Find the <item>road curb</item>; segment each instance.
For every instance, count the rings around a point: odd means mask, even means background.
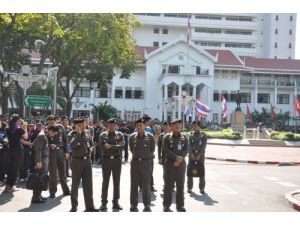
[[[264,164],[271,165],[288,166],[300,166],[300,162],[288,162],[270,161],[261,161],[247,160],[229,159],[223,158],[209,157],[205,157],[206,159],[213,160],[223,161],[232,162],[246,163],[251,164]]]
[[[209,145],[215,145],[230,146],[241,146],[256,147],[274,147],[278,148],[278,147],[282,148],[282,146],[271,146],[261,145],[247,144],[243,144],[227,143],[216,143],[208,142]],[[285,147],[291,148],[300,147],[297,145],[287,145],[283,147],[287,148]]]
[[[298,211],[300,211],[300,201],[299,201],[293,197],[296,194],[300,194],[300,190],[296,190],[296,191],[289,192],[285,194],[285,199],[289,204],[292,208]]]

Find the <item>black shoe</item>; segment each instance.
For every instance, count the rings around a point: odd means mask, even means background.
[[[202,194],[206,194],[207,193],[203,190],[200,190],[201,195]]]
[[[157,190],[153,187],[151,187],[151,192],[157,192]]]
[[[178,210],[176,211],[181,212],[186,212],[186,209],[184,207],[180,207],[176,209]]]
[[[69,190],[68,192],[64,192],[63,195],[66,196],[70,196],[71,194],[71,192]]]
[[[174,212],[168,207],[164,207],[163,211],[166,212]]]
[[[113,205],[112,209],[119,210],[123,210],[122,206],[121,206],[117,203],[118,204],[113,204]]]
[[[187,193],[192,193],[192,191],[193,190],[189,189],[188,188]]]
[[[31,204],[35,204],[44,203],[47,201],[45,200],[40,199],[34,200],[32,198],[31,203]]]
[[[130,212],[138,212],[138,208],[136,207],[130,207]]]
[[[145,206],[143,210],[143,212],[151,212],[151,210],[150,206]]]
[[[47,199],[47,198],[40,196],[41,200],[42,200],[46,201]]]
[[[69,212],[77,212],[77,208],[73,207],[75,208],[72,207]]]
[[[99,209],[101,211],[106,211],[108,209],[106,204],[102,204]]]
[[[85,212],[98,212],[100,211],[94,208],[90,208],[92,209],[87,209],[83,211]]]
[[[51,193],[50,196],[50,198],[55,198],[56,197],[54,193]]]

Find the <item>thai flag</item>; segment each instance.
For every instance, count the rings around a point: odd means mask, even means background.
[[[300,100],[298,97],[296,100],[295,108],[296,112],[300,115]]]
[[[191,26],[190,21],[191,15],[189,15],[188,18],[188,23],[187,36],[187,43],[189,46],[189,42],[191,30]]]
[[[196,113],[200,116],[205,117],[207,116],[210,109],[208,109],[210,108],[198,99],[196,99],[195,107]]]
[[[228,116],[228,110],[226,100],[224,96],[222,94],[222,109],[223,117],[224,121],[226,121]]]

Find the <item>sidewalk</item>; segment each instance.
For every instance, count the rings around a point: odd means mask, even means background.
[[[292,147],[287,146],[283,147],[254,146],[247,144],[248,140],[240,140],[236,141],[228,140],[222,140],[212,139],[208,141],[208,145],[206,149],[206,158],[216,160],[236,162],[246,163],[261,164],[267,164],[290,165],[300,165],[300,149],[298,146]],[[220,145],[219,147],[216,145]]]

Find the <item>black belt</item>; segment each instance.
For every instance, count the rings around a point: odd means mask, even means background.
[[[112,159],[119,159],[122,157],[118,155],[116,156],[108,156],[104,155],[103,158]]]
[[[89,159],[90,157],[89,156],[81,157],[74,157],[74,156],[71,158],[80,159]]]
[[[133,160],[139,161],[152,160],[154,158],[133,158]]]

